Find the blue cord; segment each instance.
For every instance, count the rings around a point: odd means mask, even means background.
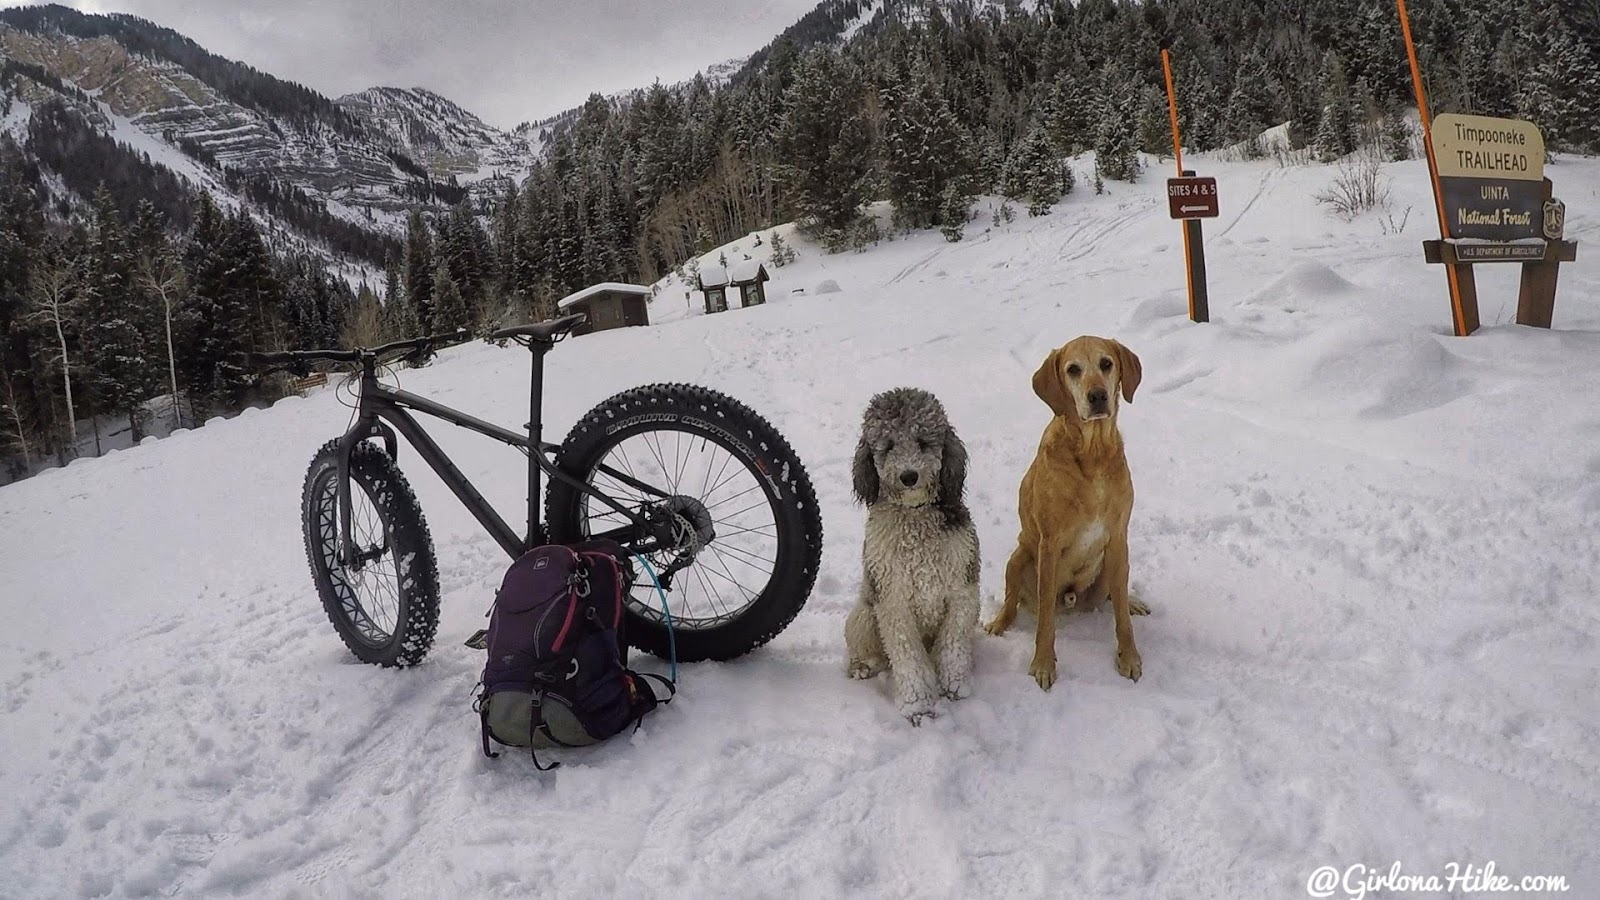
[[[634,553],[634,558],[640,561],[644,566],[651,579],[652,583],[661,599],[669,638],[670,668],[670,677],[675,684],[678,678],[677,671],[677,661],[675,643],[675,637],[670,610],[664,590],[661,586],[654,570],[646,558]]]

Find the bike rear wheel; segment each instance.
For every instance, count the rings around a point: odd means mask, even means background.
[[[676,538],[666,546],[634,547],[662,578],[668,601],[665,609],[648,575],[643,570],[627,604],[629,644],[666,659],[675,647],[679,660],[731,659],[765,644],[791,623],[807,601],[820,565],[822,525],[814,491],[802,464],[781,434],[750,408],[716,391],[689,385],[648,385],[613,396],[582,416],[560,446],[556,466],[653,522],[665,522]],[[626,526],[629,520],[602,502],[560,481],[551,482],[546,499],[546,518],[553,541],[566,544]]]
[[[409,485],[391,457],[374,445],[362,442],[351,451],[349,466],[351,502],[351,535],[357,558],[347,565],[339,558],[340,531],[337,506],[338,440],[325,444],[311,462],[304,484],[302,506],[305,545],[316,588],[329,618],[346,647],[361,661],[387,667],[413,666],[426,656],[435,638],[439,617],[439,591],[434,547],[419,505]]]

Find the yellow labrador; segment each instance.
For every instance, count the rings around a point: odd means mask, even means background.
[[[1033,376],[1033,390],[1056,414],[1045,430],[1034,459],[1022,481],[1019,495],[1020,538],[1006,568],[1003,606],[985,630],[1000,635],[1013,624],[1020,603],[1037,612],[1036,644],[1030,672],[1042,689],[1049,690],[1056,678],[1055,619],[1057,607],[1092,610],[1109,595],[1115,618],[1117,671],[1137,682],[1143,665],[1133,637],[1130,615],[1146,615],[1149,609],[1128,595],[1129,559],[1127,531],[1135,494],[1117,425],[1118,395],[1130,404],[1143,374],[1138,356],[1115,340],[1083,335],[1052,352]]]

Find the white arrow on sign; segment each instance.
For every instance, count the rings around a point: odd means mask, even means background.
[[[1179,210],[1184,213],[1205,211],[1210,208],[1206,206],[1180,206]]]

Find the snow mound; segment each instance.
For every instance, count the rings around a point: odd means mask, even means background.
[[[1359,289],[1324,262],[1304,261],[1293,265],[1287,272],[1241,302],[1240,306],[1268,306],[1288,312],[1303,311],[1313,306],[1317,300],[1343,296]]]

